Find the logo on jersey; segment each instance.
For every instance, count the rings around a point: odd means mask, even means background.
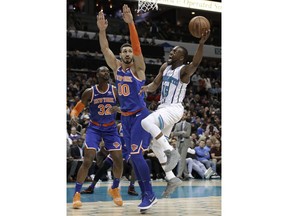
[[[121,145],[117,142],[114,142],[113,145],[116,149],[117,148]]]
[[[134,144],[132,144],[131,147],[132,151],[135,151],[138,147],[138,145]]]
[[[111,94],[113,93],[110,91],[108,91],[108,95]]]

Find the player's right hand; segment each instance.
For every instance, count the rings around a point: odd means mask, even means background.
[[[97,25],[100,31],[102,31],[106,30],[106,29],[108,26],[108,22],[104,15],[103,10],[101,10],[97,16]]]

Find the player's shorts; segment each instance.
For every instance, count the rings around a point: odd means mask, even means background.
[[[158,117],[160,115],[163,121],[160,125],[160,129],[164,128],[165,126],[169,125],[173,125],[180,121],[182,117],[184,112],[184,108],[182,104],[180,103],[176,103],[178,104],[162,104],[158,106],[157,110],[152,113],[151,115],[154,115]],[[161,127],[162,125],[162,128]]]
[[[181,120],[182,117],[184,112],[184,108],[181,103],[176,103],[178,104],[163,104],[159,105],[156,111],[155,111],[151,114],[149,116],[145,121],[152,122],[154,121],[159,128],[166,137],[169,138],[169,137],[174,125]]]
[[[101,148],[100,147],[99,145],[103,137],[103,139],[106,150],[110,151],[121,150],[122,148],[120,137],[118,133],[116,124],[107,127],[101,126],[97,126],[91,123],[89,123],[89,124],[86,131],[86,137],[85,144],[88,149],[96,149],[97,151]]]
[[[125,161],[128,162],[128,161],[130,157],[130,150],[128,150],[126,144],[123,145],[122,143],[122,156]],[[122,137],[121,142],[123,139]]]
[[[123,129],[123,135],[127,148],[130,148],[131,151],[130,154],[137,154],[142,153],[142,150],[144,150],[148,149],[150,143],[151,137],[150,133],[149,133],[142,128],[141,123],[142,119],[146,118],[150,113],[148,109],[144,107],[144,109],[130,116],[121,116],[121,120]]]

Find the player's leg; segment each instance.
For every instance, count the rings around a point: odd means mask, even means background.
[[[89,127],[87,128],[86,137],[84,151],[84,160],[78,171],[77,176],[76,184],[75,187],[75,191],[73,199],[73,205],[72,203],[73,208],[80,208],[82,205],[80,192],[83,184],[87,176],[90,166],[91,166],[96,155],[96,149],[98,149],[98,144],[100,143],[101,139],[101,138],[97,132],[98,131],[92,128],[94,127]]]
[[[112,167],[113,163],[113,162],[109,155],[108,155],[104,161],[103,161],[102,165],[97,171],[95,174],[94,178],[92,182],[85,190],[81,191],[81,194],[93,194],[94,192],[94,190],[95,186],[105,172],[111,167]]]
[[[172,151],[168,150],[164,151],[165,155],[167,156],[167,160],[166,165],[163,166],[163,170],[165,171],[167,181],[167,185],[163,193],[162,192],[162,196],[167,198],[172,193],[173,193],[176,188],[182,184],[182,181],[178,178],[175,175],[172,170],[177,164],[179,160],[180,156],[178,152],[178,151],[173,148],[173,150]],[[172,124],[167,124],[167,126],[162,129],[164,136],[168,138],[170,136],[172,129],[174,125]]]
[[[154,112],[144,119],[142,120],[141,124],[144,129],[152,135],[153,139],[155,139],[157,143],[159,143],[163,149],[167,157],[166,165],[164,171],[172,171],[177,164],[180,158],[180,154],[170,145],[167,139],[168,138],[175,123],[179,121],[183,115],[184,109],[182,105],[174,104],[173,105],[162,107],[161,106]]]
[[[78,171],[77,176],[76,184],[75,189],[73,200],[73,208],[79,208],[82,206],[80,192],[83,184],[87,176],[89,169],[92,164],[94,158],[96,154],[96,149],[89,149],[85,148],[84,151],[84,160]]]
[[[136,175],[134,169],[132,159],[131,161],[130,157],[128,157],[125,159],[126,163],[131,167],[130,171],[131,169],[131,176],[129,182],[130,180],[130,183],[128,189],[128,193],[129,195],[138,196],[138,193],[136,192],[134,184],[135,184],[136,179]]]
[[[122,151],[122,147],[119,135],[117,129],[116,125],[115,128],[113,127],[108,131],[103,134],[103,139],[105,144],[105,148],[110,152],[111,157],[113,161],[113,167],[112,169],[114,177],[113,179],[113,183],[111,187],[108,191],[109,195],[113,198],[114,203],[119,206],[123,206],[123,201],[121,196],[120,193],[119,186],[123,171],[123,162]]]
[[[142,202],[137,206],[141,209],[144,210],[148,209],[154,205],[158,201],[152,189],[150,174],[150,170],[146,161],[143,156],[142,149],[148,149],[151,139],[151,135],[146,131],[142,128],[141,123],[142,119],[146,117],[149,113],[148,109],[144,109],[134,117],[133,123],[133,127],[131,129],[131,146],[130,144],[131,152],[131,159],[133,163],[135,173],[139,182],[142,194]]]

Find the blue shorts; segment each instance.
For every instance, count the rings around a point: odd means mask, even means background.
[[[126,144],[124,143],[123,138],[121,139],[122,143],[122,156],[125,161],[126,161],[127,163],[130,158],[130,152],[127,148]]]
[[[121,150],[122,148],[120,137],[118,133],[116,124],[107,127],[101,126],[97,126],[91,123],[89,123],[89,124],[86,131],[86,138],[85,143],[87,148],[93,149],[100,150],[100,146],[99,145],[102,139],[103,139],[105,146],[106,150],[111,151],[117,150]]]
[[[150,143],[151,137],[150,133],[149,133],[142,128],[141,123],[142,119],[146,118],[150,113],[148,109],[144,107],[144,109],[137,113],[130,116],[121,116],[121,120],[123,129],[123,135],[127,148],[131,150],[131,154],[137,154],[141,153],[142,155],[142,150],[144,150],[148,149]]]

